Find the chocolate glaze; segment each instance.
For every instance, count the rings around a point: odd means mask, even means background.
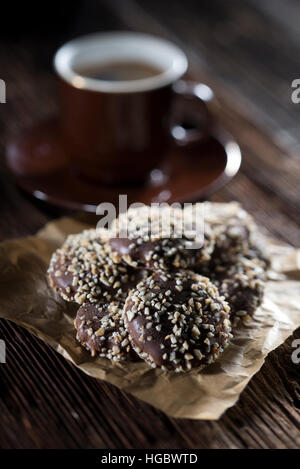
[[[203,366],[213,361],[227,344],[230,337],[230,327],[228,319],[228,306],[218,295],[216,288],[206,279],[190,272],[185,271],[174,274],[155,273],[143,282],[139,283],[136,290],[132,290],[125,303],[125,324],[128,330],[131,343],[137,354],[151,365],[161,367],[169,370],[186,371],[194,367]],[[174,336],[174,327],[176,323],[180,326],[180,334],[176,338],[175,344],[167,337]],[[184,310],[190,306],[191,297],[201,305],[201,312],[194,306],[189,310]],[[140,298],[142,305],[135,314],[133,309],[137,306],[135,296],[142,292]],[[161,304],[157,309],[152,301],[147,298],[152,294],[156,295],[154,300]],[[175,310],[179,312],[181,316],[177,323],[172,318]],[[206,300],[211,301],[218,310],[213,312],[207,304]],[[165,312],[162,307],[164,301],[160,298],[167,298],[168,301]],[[195,337],[194,330],[196,325],[200,336]],[[176,290],[180,279],[182,291]],[[214,290],[214,298],[210,295]],[[145,308],[149,308],[148,315]],[[175,353],[175,359],[171,355]],[[196,348],[197,354],[193,353]],[[190,355],[186,361],[187,354]],[[183,346],[184,350],[180,350]]]
[[[229,303],[231,310],[230,316],[233,324],[237,325],[241,319],[248,320],[253,314],[262,301],[263,297],[266,278],[266,270],[268,266],[268,261],[263,254],[259,245],[258,245],[252,229],[244,224],[239,220],[233,218],[228,225],[215,228],[216,232],[215,247],[209,262],[198,265],[194,270],[203,275],[207,275],[217,286],[220,292]]]
[[[80,304],[88,302],[109,302],[113,299],[120,299],[125,298],[129,289],[135,286],[137,282],[143,278],[143,271],[136,271],[129,266],[114,263],[105,248],[105,244],[99,232],[94,230],[88,230],[78,235],[73,235],[69,236],[61,248],[54,253],[51,259],[48,273],[50,286],[60,293],[63,298],[68,301],[74,301]]]
[[[161,207],[160,210],[146,206],[130,208],[126,214],[122,214],[112,223],[112,232],[115,237],[110,237],[109,242],[112,252],[117,253],[121,260],[135,268],[142,268],[152,270],[165,270],[194,267],[197,263],[209,260],[214,246],[214,239],[209,228],[197,226],[196,219],[192,214],[191,210],[180,210],[168,207]],[[192,244],[197,242],[201,234],[201,243],[197,249]]]
[[[238,324],[240,319],[247,320],[253,315],[257,308],[261,303],[263,298],[266,278],[265,263],[256,257],[250,259],[242,256],[238,256],[230,263],[223,263],[214,268],[212,275],[212,279],[218,287],[220,292],[228,302],[231,308],[231,319],[234,325]]]
[[[132,349],[129,342],[127,332],[124,327],[122,316],[123,303],[113,302],[110,304],[102,304],[100,303],[95,305],[87,304],[82,305],[78,310],[75,321],[75,326],[77,330],[77,339],[83,346],[89,350],[92,356],[97,355],[117,361],[127,360],[125,359],[137,360],[138,358],[136,354]]]

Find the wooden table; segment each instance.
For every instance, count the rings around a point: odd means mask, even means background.
[[[54,79],[50,66],[53,53],[60,43],[72,36],[89,31],[126,28],[149,32],[176,40],[188,52],[194,76],[209,83],[214,87],[221,104],[217,117],[239,141],[243,152],[243,164],[240,172],[234,180],[211,198],[215,201],[238,200],[253,214],[258,223],[279,239],[299,247],[300,197],[299,144],[300,106],[290,103],[291,82],[299,72],[299,46],[297,42],[300,10],[292,0],[276,0],[275,10],[258,0],[185,2],[175,1],[102,1],[78,2],[76,16],[59,32],[20,35],[0,41],[0,77],[7,82],[7,103],[0,106],[1,184],[1,239],[33,234],[49,220],[60,215],[57,209],[42,206],[17,190],[4,166],[3,157],[6,141],[22,127],[50,114],[57,109]],[[49,347],[19,327],[2,320],[0,324],[0,338],[7,342],[7,365],[0,365],[0,448],[296,448],[300,446],[300,365],[291,363],[292,340],[300,337],[300,329],[280,347],[269,355],[264,365],[242,394],[240,401],[217,422],[170,419],[159,411],[108,384],[89,378],[72,366]]]

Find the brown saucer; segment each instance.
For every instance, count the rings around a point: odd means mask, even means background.
[[[184,202],[193,201],[205,198],[228,182],[238,172],[241,162],[241,154],[239,146],[233,138],[223,130],[216,130],[213,135],[204,143],[200,144],[189,150],[175,146],[170,149],[168,153],[164,170],[156,169],[152,171],[147,181],[140,185],[128,185],[108,186],[91,182],[84,179],[70,168],[67,157],[62,150],[56,123],[49,121],[24,134],[8,146],[7,153],[7,163],[14,176],[16,183],[25,191],[39,199],[61,207],[95,213],[97,205],[104,201],[118,204],[118,194],[128,194],[128,204],[135,202],[142,202],[148,204],[152,202]],[[28,166],[31,174],[36,174],[28,177]]]

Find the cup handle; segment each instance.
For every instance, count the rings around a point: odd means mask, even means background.
[[[214,94],[211,88],[202,83],[196,83],[191,81],[179,80],[173,86],[173,90],[175,97],[171,114],[170,130],[172,138],[176,145],[187,147],[192,147],[195,145],[203,143],[210,137],[213,123],[212,117],[208,107],[209,103],[213,100]]]

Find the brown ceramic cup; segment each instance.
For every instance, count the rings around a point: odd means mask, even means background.
[[[211,99],[211,92],[209,88],[200,92],[195,85],[191,86],[180,80],[186,71],[188,64],[185,54],[176,46],[168,41],[140,33],[122,32],[115,32],[89,35],[69,42],[62,46],[55,55],[54,63],[55,69],[60,79],[61,95],[61,125],[63,141],[73,167],[83,176],[94,181],[111,184],[132,182],[145,180],[153,169],[161,167],[169,145],[171,135],[180,145],[188,145],[204,138],[209,133],[210,119],[205,102]],[[158,70],[157,74],[145,78],[126,80],[109,80],[92,77],[81,71],[114,62],[145,64]],[[184,128],[182,121],[192,99],[196,105],[196,128]],[[171,110],[174,106],[174,96],[179,94],[183,99],[181,106],[176,106],[179,113],[177,122],[176,111],[171,118]]]

